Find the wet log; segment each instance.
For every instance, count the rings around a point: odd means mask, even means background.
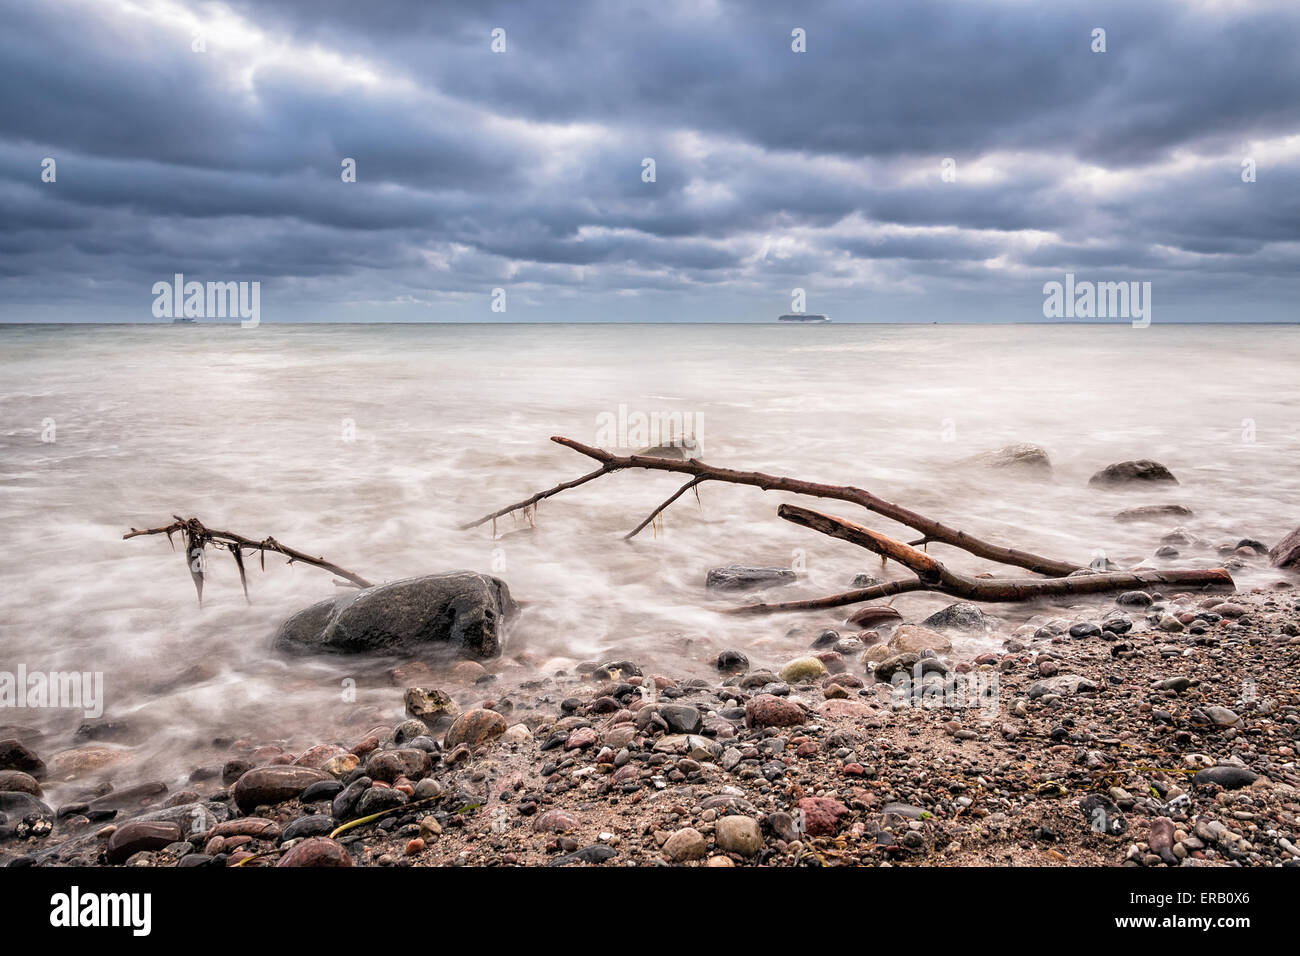
[[[1236,586],[1226,569],[1160,570],[1080,574],[1061,578],[978,578],[953,571],[931,555],[847,519],[784,503],[778,510],[778,517],[831,536],[844,540],[904,565],[916,575],[914,579],[890,582],[817,599],[771,604],[748,605],[729,609],[732,614],[757,614],[827,608],[849,605],[901,593],[924,590],[942,593],[959,599],[986,602],[1021,602],[1046,597],[1075,596],[1141,589],[1153,586],[1232,591]]]

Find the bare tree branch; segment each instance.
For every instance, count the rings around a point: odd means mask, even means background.
[[[200,607],[202,603],[204,575],[202,559],[204,548],[208,545],[231,551],[237,566],[246,601],[248,591],[242,552],[259,552],[262,570],[266,569],[264,558],[267,551],[283,554],[289,559],[289,563],[301,562],[332,572],[356,587],[363,588],[373,586],[365,578],[327,561],[322,557],[314,557],[278,542],[271,536],[257,541],[232,532],[206,528],[198,518],[174,516],[175,520],[171,525],[150,529],[132,529],[123,535],[124,540],[139,536],[165,534],[171,541],[173,534],[180,533],[185,546],[185,559],[196,588]]]
[[[673,472],[692,475],[700,479],[754,486],[766,491],[779,491],[850,502],[921,532],[925,540],[943,542],[983,558],[1053,577],[1064,577],[1079,569],[1078,565],[996,545],[880,498],[860,488],[817,483],[787,477],[710,466],[696,459],[682,460],[636,455],[621,456],[560,436],[554,436],[551,440],[599,462],[600,468],[580,478],[557,486],[461,526],[465,531],[495,518],[526,507],[542,499],[616,471],[631,469]],[[675,499],[675,494],[652,515],[652,519]]]

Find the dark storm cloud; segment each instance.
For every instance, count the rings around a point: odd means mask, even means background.
[[[278,284],[305,319],[329,304],[351,318],[478,318],[492,287],[526,289],[530,317],[604,317],[621,297],[644,295],[681,317],[715,317],[722,303],[783,303],[797,284],[827,309],[885,293],[912,296],[915,318],[959,317],[973,296],[999,297],[1078,269],[1205,290],[1202,317],[1213,317],[1215,285],[1240,305],[1242,282],[1268,280],[1260,315],[1294,297],[1300,238],[1300,12],[1287,3],[1228,4],[1196,0],[1125,3],[938,2],[753,4],[576,2],[559,5],[488,2],[354,4],[343,0],[270,0],[224,5],[162,0],[30,4],[4,0],[0,38],[0,244],[0,305],[65,303],[70,318],[87,304],[148,302],[142,290],[173,273]],[[1240,163],[1249,156],[1258,164],[1258,183],[1242,183]],[[358,183],[340,182],[342,158],[357,159]],[[57,183],[40,182],[43,157],[58,160]],[[1092,28],[1106,29],[1107,53],[1090,51]],[[492,29],[505,29],[507,52],[489,51]],[[793,28],[806,30],[807,53],[791,52]],[[642,181],[642,158],[655,159],[656,182]],[[956,182],[940,178],[943,158],[956,160]],[[202,29],[207,51],[190,49]]]

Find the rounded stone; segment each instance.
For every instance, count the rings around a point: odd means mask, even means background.
[[[764,844],[761,832],[757,821],[747,816],[732,815],[721,818],[715,823],[715,839],[719,847],[728,852],[733,852],[745,857],[751,857],[760,852]]]
[[[465,712],[455,719],[445,735],[444,746],[450,749],[462,743],[472,746],[479,746],[505,733],[508,725],[505,717],[494,711],[483,709],[473,709]]]
[[[247,812],[261,805],[274,805],[297,797],[315,782],[335,779],[326,772],[305,767],[286,765],[278,765],[252,769],[240,776],[234,787],[233,796],[241,811]]]
[[[707,845],[702,835],[695,828],[687,827],[673,833],[663,845],[663,850],[670,860],[677,862],[685,862],[704,858],[707,853]]]
[[[352,860],[346,849],[336,841],[323,837],[311,837],[297,844],[284,854],[276,865],[280,867],[350,867],[354,865]]]

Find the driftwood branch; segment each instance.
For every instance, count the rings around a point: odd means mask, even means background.
[[[679,497],[687,491],[697,486],[708,479],[704,476],[698,476],[688,481],[662,503],[636,527],[625,535],[625,540],[633,538],[648,525],[652,523],[661,513]]]
[[[198,600],[201,607],[205,574],[203,562],[204,550],[208,545],[229,551],[232,555],[238,570],[245,597],[248,601],[248,589],[243,557],[245,552],[258,552],[263,570],[265,565],[265,553],[269,551],[287,556],[289,563],[301,562],[332,572],[353,586],[363,588],[372,586],[368,580],[320,557],[315,557],[282,544],[272,537],[256,540],[228,531],[206,528],[198,518],[185,518],[175,515],[173,524],[151,529],[132,529],[123,535],[124,540],[139,536],[165,534],[174,546],[173,534],[178,534],[183,538],[185,559],[197,592]]]
[[[461,526],[462,531],[471,529],[506,514],[535,505],[538,501],[616,471],[634,469],[671,472],[690,475],[698,479],[754,486],[766,491],[780,491],[853,503],[920,532],[925,542],[943,542],[985,559],[1022,568],[1051,577],[1064,577],[1079,569],[1078,565],[996,545],[880,498],[860,488],[811,482],[782,476],[710,466],[696,459],[683,460],[636,455],[619,456],[559,435],[551,440],[597,461],[601,467],[585,476],[556,486]],[[690,482],[662,504],[632,535],[656,517],[682,493],[698,482]]]
[[[1043,597],[1086,595],[1136,589],[1157,585],[1214,590],[1235,590],[1235,584],[1226,569],[1114,572],[1076,575],[1063,578],[1033,578],[983,579],[954,572],[930,555],[906,544],[845,519],[789,504],[782,504],[778,510],[778,517],[849,542],[904,565],[916,575],[914,579],[887,583],[817,599],[776,604],[757,604],[730,609],[733,614],[754,614],[826,608],[858,603],[903,592],[920,590],[935,591],[962,599],[989,602],[1018,602]]]

